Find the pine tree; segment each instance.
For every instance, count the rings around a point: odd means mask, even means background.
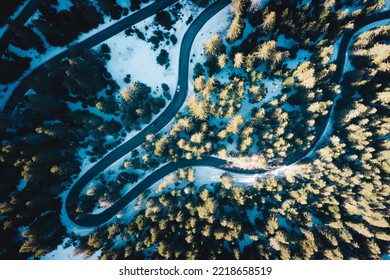
[[[131,91],[130,88],[126,87],[121,90],[120,95],[123,100],[124,101],[128,103],[133,103],[136,98],[134,94],[135,93]]]
[[[201,120],[206,120],[208,116],[208,110],[209,112],[208,103],[204,100],[198,100],[195,96],[191,96],[188,101],[189,110],[194,117]]]
[[[208,40],[206,42],[204,45],[204,50],[206,55],[210,56],[210,57],[218,55],[222,50],[222,48],[223,44],[221,39],[220,36],[215,34],[216,35],[210,36],[212,37]]]
[[[272,11],[273,12],[270,12],[264,16],[263,15],[263,19],[264,17],[262,27],[265,31],[271,31],[275,25],[275,23],[276,13]]]
[[[235,54],[234,61],[234,66],[235,68],[239,68],[242,67],[242,66],[244,62],[244,55],[240,52],[239,52]]]
[[[240,14],[236,14],[228,30],[227,36],[226,37],[228,41],[233,42],[241,38],[243,33],[243,30],[245,26],[245,24]]]
[[[223,69],[226,65],[227,61],[227,55],[225,54],[221,54],[218,58],[218,66],[221,68],[219,69]]]

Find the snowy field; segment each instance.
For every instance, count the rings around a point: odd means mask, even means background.
[[[170,30],[171,34],[175,34],[178,40],[175,45],[170,44],[161,46],[156,52],[152,48],[152,44],[138,38],[134,32],[131,36],[127,36],[124,31],[102,43],[107,43],[111,50],[111,59],[107,64],[108,70],[121,88],[128,86],[122,79],[129,73],[132,81],[140,81],[152,87],[152,90],[160,92],[162,83],[168,84],[172,93],[176,87],[178,76],[178,66],[180,46],[184,35],[188,27],[185,23],[190,16],[196,17],[203,9],[195,7],[194,5],[182,0],[181,3],[183,7],[180,11],[183,15],[181,19],[173,25],[173,29]],[[150,38],[156,28],[154,24],[154,15],[147,19],[133,26],[144,34],[146,38]],[[170,65],[166,70],[164,66],[157,64],[156,59],[161,49],[168,50],[170,61]]]

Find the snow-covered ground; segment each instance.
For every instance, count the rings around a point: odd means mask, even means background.
[[[188,27],[185,22],[191,15],[195,18],[203,9],[198,8],[188,2],[181,1],[183,5],[181,12],[183,15],[181,19],[173,25],[172,33],[179,39],[175,45],[170,44],[162,46],[156,52],[152,48],[152,44],[138,38],[136,34],[129,36],[122,32],[102,43],[107,43],[111,50],[111,59],[107,64],[108,71],[110,72],[121,88],[128,86],[123,79],[127,74],[131,74],[131,80],[144,82],[154,90],[161,93],[161,84],[166,83],[170,88],[172,95],[176,88],[178,73],[178,65],[181,41]],[[146,38],[150,38],[156,28],[154,24],[154,16],[153,16],[133,26],[144,34]],[[166,70],[164,66],[157,64],[156,59],[162,48],[169,52],[170,65]]]
[[[66,244],[69,242],[69,238],[66,238],[63,243],[63,244],[59,245],[55,250],[39,258],[42,260],[80,260],[84,259],[82,254],[76,254],[76,248],[72,245]],[[97,251],[94,254],[87,259],[91,260],[97,260],[98,258],[101,254],[101,249]]]
[[[108,44],[111,50],[111,59],[107,65],[108,70],[112,75],[113,79],[122,87],[128,86],[123,79],[127,74],[131,74],[131,80],[136,81],[138,80],[152,87],[153,91],[159,92],[161,87],[161,83],[166,83],[170,87],[171,91],[176,89],[178,73],[178,66],[180,47],[182,39],[188,27],[185,23],[189,16],[196,17],[203,9],[198,8],[191,4],[185,4],[180,12],[184,15],[173,27],[177,30],[173,32],[179,41],[175,44],[161,47],[167,50],[170,56],[170,65],[167,69],[163,66],[157,64],[156,58],[160,50],[155,51],[151,48],[151,44],[139,39],[135,34],[127,37],[124,31],[116,35],[102,43]],[[143,32],[147,38],[152,34],[155,29],[154,23],[154,16],[153,16],[133,26]],[[123,163],[130,155],[125,155],[110,166],[105,172],[110,174],[109,179],[115,178],[122,170]],[[83,161],[81,167],[81,172],[74,182],[78,180],[86,171],[94,165],[86,154],[87,149],[81,149],[79,154]],[[140,131],[133,131],[125,136],[124,142],[135,136]],[[121,193],[127,192],[137,184],[127,184]],[[141,173],[138,182],[142,179],[149,174]],[[92,181],[86,187],[84,191],[96,182]],[[72,227],[73,223],[69,221],[64,222]],[[72,104],[72,108],[77,109],[77,104]],[[163,109],[154,118],[160,114],[165,110]],[[148,125],[144,124],[141,129]],[[96,48],[100,48],[99,44]],[[144,28],[148,26],[147,30]]]
[[[24,179],[21,179],[19,183],[16,187],[17,190],[19,191],[23,190],[26,186],[28,181]]]
[[[258,103],[258,106],[262,106],[262,105],[267,103],[275,99],[278,95],[282,94],[281,89],[282,91],[283,86],[282,85],[282,80],[280,79],[276,79],[272,80],[268,79],[264,79],[260,81],[263,83],[267,89],[267,94],[262,101]]]
[[[123,32],[111,38],[105,42],[111,47],[111,59],[107,65],[108,69],[121,88],[128,85],[122,79],[129,73],[133,81],[141,81],[152,87],[153,91],[160,92],[161,83],[169,84],[172,94],[176,87],[180,44],[187,27],[184,23],[190,15],[197,16],[202,9],[196,9],[191,5],[185,4],[181,12],[184,14],[183,19],[175,24],[175,34],[178,40],[176,45],[163,46],[170,54],[170,67],[166,69],[156,63],[156,58],[159,52],[151,49],[150,44],[136,37],[136,35],[128,36]],[[194,64],[203,60],[202,56],[204,43],[212,34],[225,32],[229,26],[231,15],[229,5],[212,18],[201,30],[195,39],[192,49],[189,80],[192,80],[192,72]],[[253,183],[267,175],[282,176],[287,172],[295,172],[299,166],[284,166],[277,170],[257,175],[245,175],[232,173],[234,183]],[[197,185],[220,181],[220,177],[225,171],[210,167],[194,167]],[[74,246],[66,246],[70,239],[65,239],[63,244],[59,245],[56,250],[46,255],[41,259],[83,259],[82,255],[74,255]],[[27,52],[11,46],[11,50],[23,56],[27,55],[34,58],[31,64],[31,69],[35,68],[51,57],[65,49],[63,48],[50,48],[46,54],[40,55],[33,51]],[[262,104],[270,101],[280,94],[282,80],[263,80],[268,90],[267,96],[262,100]],[[61,219],[68,230],[81,235],[91,234],[92,229],[79,227],[72,223],[63,208]],[[299,50],[296,59],[291,59],[287,61],[289,69],[295,69],[299,63],[306,61],[310,58],[311,52],[304,50]],[[153,30],[153,16],[134,26],[146,34],[150,34]],[[129,220],[135,215],[134,207],[137,201],[135,198],[120,214],[122,219]],[[108,21],[96,29],[79,37],[78,42],[113,24]],[[296,42],[287,39],[281,34],[278,38],[278,45],[291,46]],[[109,168],[113,171],[119,171],[127,155],[117,161]],[[87,156],[83,164],[81,175],[85,173],[93,164],[88,161]],[[56,9],[68,9],[70,1],[66,0],[59,0],[60,5]],[[330,120],[322,137],[326,138],[332,133]],[[149,188],[152,192],[160,186],[164,178]],[[246,235],[244,242],[239,244],[241,248],[252,241]],[[101,253],[100,249],[88,259],[97,259]],[[125,140],[132,138],[138,132],[134,131],[126,136]],[[25,186],[26,181],[22,180],[18,186],[18,190]],[[312,215],[313,224],[321,224],[319,220]],[[8,86],[11,93],[17,83]],[[121,4],[126,5],[127,1],[118,0]],[[67,191],[62,195],[65,202]],[[131,189],[131,186],[127,186],[125,192]],[[389,9],[389,0],[385,6]],[[0,108],[4,107],[0,99]],[[150,26],[147,32],[145,26]],[[246,109],[250,104],[244,104]],[[253,217],[258,215],[254,211]],[[365,27],[366,30],[373,27]]]
[[[56,0],[58,1],[58,5],[56,6],[55,7],[58,13],[59,12],[65,10],[70,11],[70,9],[73,5],[73,3],[69,0]]]
[[[193,167],[193,168],[195,172],[195,176],[197,185],[201,185],[206,184],[213,182],[220,182],[220,179],[221,175],[225,173],[223,170],[211,167],[199,166],[195,167]]]
[[[307,4],[308,4],[312,1],[308,0],[302,0],[301,3],[296,7],[300,8]]]
[[[5,25],[1,27],[0,30],[0,38],[1,38],[7,29],[7,27],[9,26]]]
[[[390,0],[386,0],[385,2],[385,6],[384,6],[383,10],[389,10],[390,8]]]
[[[262,179],[267,176],[271,176],[280,177],[284,176],[286,173],[293,174],[299,172],[300,166],[299,165],[295,166],[285,166],[281,167],[276,170],[272,170],[265,172],[261,174],[241,174],[233,172],[228,172],[232,177],[232,181],[237,184],[241,183],[252,184],[256,182],[257,180]],[[202,166],[196,166],[198,167],[193,167],[195,171],[195,176],[197,185],[201,185],[216,182],[220,182],[220,178],[222,174],[226,173],[226,171],[212,167]]]
[[[288,49],[292,47],[298,43],[293,39],[290,39],[286,38],[284,34],[282,34],[278,36],[277,41],[277,46],[282,47],[284,47]]]
[[[333,47],[333,52],[330,58],[330,59],[329,63],[334,62],[337,58],[339,51],[339,49],[341,42],[343,36],[340,36],[334,44]]]

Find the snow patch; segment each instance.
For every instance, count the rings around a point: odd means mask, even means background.
[[[25,2],[24,0],[24,3],[20,5],[15,13],[11,16],[9,17],[12,19],[16,19],[27,5],[30,1],[26,0]]]
[[[193,167],[197,185],[201,185],[208,184],[212,182],[220,182],[220,178],[223,173],[225,173],[225,171],[216,168],[203,166],[195,166],[197,167]]]
[[[305,62],[305,61],[309,61],[312,54],[310,51],[302,49],[299,49],[297,53],[297,54],[296,58],[286,60],[285,63],[287,63],[287,67],[290,69],[296,69],[299,64]]]
[[[21,179],[19,183],[16,187],[18,191],[22,191],[26,186],[28,182],[27,180],[23,179]]]
[[[58,1],[58,5],[54,6],[56,8],[57,12],[64,11],[64,10],[69,11],[70,11],[70,9],[73,5],[73,3],[69,0],[56,0]]]
[[[284,34],[280,34],[277,39],[277,46],[282,47],[289,49],[290,48],[297,44],[297,43],[294,39],[290,39],[286,38]]]
[[[333,47],[333,52],[330,58],[330,61],[328,62],[334,62],[337,58],[339,51],[339,49],[343,36],[340,36],[334,44]]]

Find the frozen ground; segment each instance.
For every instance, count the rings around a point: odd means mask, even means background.
[[[247,175],[249,174],[240,174],[232,172],[227,172],[232,175],[232,181],[235,183],[244,183],[251,184],[255,183],[258,179],[262,179],[266,176],[272,176],[279,177],[283,176],[287,173],[294,174],[299,172],[300,168],[298,164],[297,166],[282,166],[276,170],[272,170],[259,174]],[[199,185],[216,182],[220,182],[220,176],[226,172],[226,171],[211,167],[201,166],[193,167],[195,171],[195,176],[197,184]]]
[[[58,5],[56,6],[55,7],[58,13],[59,12],[65,10],[69,11],[70,9],[73,5],[73,3],[69,0],[56,0],[58,1]]]
[[[180,47],[182,39],[188,27],[185,22],[191,14],[195,18],[203,9],[196,8],[192,5],[185,4],[181,12],[184,16],[173,26],[176,28],[175,35],[179,41],[174,45],[162,46],[169,52],[170,58],[170,65],[167,69],[163,66],[157,64],[156,58],[161,48],[156,51],[152,50],[151,44],[140,39],[135,35],[127,37],[124,31],[103,42],[109,45],[111,52],[111,59],[107,65],[108,70],[121,87],[129,86],[122,79],[129,73],[132,81],[140,81],[152,87],[152,90],[158,92],[161,87],[161,83],[167,83],[171,90],[172,95],[176,87],[178,72],[178,64]],[[153,16],[134,26],[145,34],[144,35],[148,38],[155,28],[152,24],[154,20]],[[129,155],[125,155],[110,166],[106,173],[110,172],[109,179],[112,179],[122,171],[121,168],[125,159],[129,158]],[[75,181],[79,178],[95,163],[90,163],[90,157],[85,154],[88,149],[81,149],[79,155],[83,160],[80,173],[78,177]],[[124,142],[130,139],[140,131],[133,131],[125,136]],[[126,193],[137,183],[126,185],[121,193]],[[65,216],[65,223],[72,227],[75,225]],[[147,174],[142,172],[138,181],[139,183]],[[89,187],[94,184],[94,180],[85,187],[84,191]],[[78,109],[78,104],[72,104],[72,109]],[[154,116],[153,119],[164,111],[163,108],[159,114]],[[149,30],[144,30],[147,25]],[[144,124],[141,129],[148,125]],[[101,209],[96,211],[102,211]]]
[[[284,34],[282,34],[278,36],[277,41],[277,46],[282,47],[284,47],[288,49],[292,47],[298,43],[293,39],[290,39],[286,38]]]
[[[341,41],[343,36],[340,36],[334,44],[333,47],[333,52],[330,58],[330,59],[329,63],[334,62],[337,58],[339,50],[339,45],[340,47]]]
[[[283,63],[286,63],[288,68],[291,69],[296,69],[298,65],[306,61],[309,61],[312,54],[310,51],[302,49],[299,49],[297,53],[297,57],[293,59],[288,59]]]
[[[157,91],[162,82],[168,83],[171,91],[175,89],[175,84],[177,80],[177,72],[178,56],[181,40],[186,28],[185,24],[177,27],[178,31],[175,33],[178,38],[178,43],[174,46],[170,45],[164,47],[170,54],[171,65],[167,70],[156,63],[156,57],[160,51],[155,52],[148,47],[150,45],[139,39],[134,35],[130,37],[125,36],[123,32],[105,42],[110,45],[112,58],[109,64],[109,70],[120,86],[122,87],[126,85],[122,79],[129,73],[132,77],[132,81],[139,80],[151,86],[153,90]],[[192,66],[197,62],[203,52],[203,43],[213,34],[226,30],[230,21],[225,19],[230,16],[229,7],[227,7],[210,20],[199,33],[195,40],[192,51],[193,55],[193,60]],[[195,167],[196,182],[200,185],[212,182],[220,182],[220,177],[225,171],[209,167]],[[294,166],[285,166],[276,171],[272,171],[259,175],[248,175],[234,174],[233,178],[233,182],[244,183],[253,183],[258,179],[270,174],[277,176],[281,176],[286,172],[296,172]],[[41,259],[81,259],[82,255],[73,256],[74,246],[66,247],[65,243],[70,240],[66,240],[56,250],[45,256]],[[280,93],[281,85],[281,81],[265,81],[269,92],[263,103],[270,101]],[[90,233],[92,229],[87,229],[75,226],[66,215],[62,215],[62,220],[67,228],[78,234],[84,235]],[[294,69],[301,62],[308,60],[311,54],[307,51],[301,49],[298,53],[297,59],[291,60],[288,63],[289,68]],[[126,220],[130,220],[135,214],[134,208],[137,201],[137,198],[125,208],[118,216]],[[141,23],[137,27],[142,30],[142,26],[150,25],[153,18],[150,18]],[[164,179],[153,185],[150,189],[153,192],[161,183]],[[101,251],[97,251],[90,259],[96,259],[100,255]],[[123,161],[123,157],[111,167],[120,166]],[[84,164],[82,174],[93,164]],[[326,127],[324,135],[328,135],[331,132],[330,128]],[[320,224],[319,220],[313,217],[313,224]],[[125,137],[128,139],[138,132],[133,132]],[[190,74],[189,79],[192,80],[192,71],[193,67],[190,66]],[[187,9],[188,15],[195,12]],[[24,182],[20,182],[20,187],[23,187]],[[250,242],[247,237],[244,242]],[[283,42],[286,44],[291,44],[291,42]],[[63,193],[64,199],[67,193]],[[187,19],[184,15],[184,21]],[[384,258],[389,256],[383,255]],[[327,126],[331,125],[331,121]],[[389,1],[385,4],[388,5]]]
[[[66,244],[70,241],[69,238],[66,238],[63,243],[57,247],[57,249],[44,256],[43,256],[39,259],[44,260],[80,260],[84,259],[82,254],[75,254],[76,250],[76,248],[72,245]],[[92,255],[92,256],[87,259],[91,260],[97,260],[101,253],[101,249],[97,251]]]
[[[21,179],[19,183],[16,187],[18,191],[19,191],[23,190],[26,186],[28,181],[24,179]]]
[[[195,18],[203,9],[198,8],[193,5],[183,1],[179,1],[184,5],[180,12],[183,14],[182,19],[177,22],[173,25],[173,29],[169,31],[176,36],[178,40],[176,44],[162,45],[156,52],[152,48],[152,44],[140,39],[134,33],[130,36],[126,36],[125,32],[122,32],[102,43],[108,44],[111,50],[111,59],[107,64],[108,69],[121,88],[128,86],[123,80],[127,74],[131,74],[131,81],[141,81],[152,87],[152,90],[161,91],[161,84],[166,83],[170,88],[172,95],[176,88],[178,73],[179,52],[182,39],[188,27],[185,22],[191,15]],[[154,16],[153,16],[133,26],[138,29],[148,38],[152,35],[154,30],[156,30],[154,23]],[[156,59],[162,48],[169,52],[170,65],[166,70],[164,66],[157,64]]]

